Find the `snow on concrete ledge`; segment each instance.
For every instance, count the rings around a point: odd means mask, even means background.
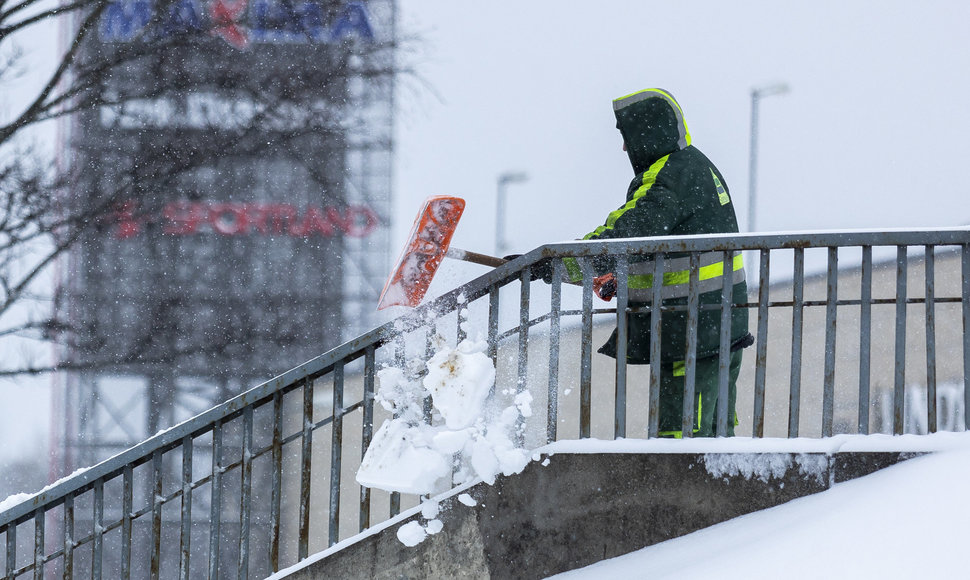
[[[951,433],[943,432],[929,435],[839,435],[828,438],[761,438],[738,437],[726,438],[665,439],[630,439],[608,440],[589,439],[555,442],[536,449],[536,453],[551,456],[558,454],[701,453],[705,454],[718,453],[799,453],[882,452],[930,452],[970,448],[970,432]]]

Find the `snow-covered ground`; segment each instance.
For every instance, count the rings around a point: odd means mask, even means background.
[[[692,579],[696,578],[795,579],[838,578],[865,579],[923,578],[970,578],[965,549],[970,536],[970,444],[912,459],[863,478],[839,484],[830,490],[745,516],[620,557],[554,576],[558,579]]]

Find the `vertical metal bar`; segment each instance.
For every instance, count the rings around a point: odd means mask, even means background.
[[[869,426],[871,363],[871,318],[872,296],[872,246],[862,246],[862,259],[860,303],[860,363],[859,374],[860,388],[859,395],[858,434],[869,434]]]
[[[834,410],[835,375],[837,325],[838,275],[838,247],[829,247],[828,251],[825,344],[823,385],[822,424],[822,437],[829,437],[833,436]]]
[[[13,574],[16,569],[17,553],[17,543],[16,539],[17,533],[17,525],[12,522],[6,527],[6,551],[5,574],[5,578],[13,580],[14,578]]]
[[[559,370],[561,323],[561,311],[563,264],[560,259],[554,259],[552,263],[552,274],[550,314],[549,351],[549,371],[547,405],[547,442],[554,442],[557,438],[558,414]]]
[[[797,438],[799,430],[802,343],[804,296],[804,248],[794,248],[792,331],[790,380],[789,421],[788,438]]]
[[[499,294],[500,289],[498,285],[491,285],[489,291],[488,330],[487,328],[488,338],[488,356],[492,359],[493,365],[497,367],[498,337],[500,299]]]
[[[282,435],[283,427],[282,392],[276,391],[273,396],[272,469],[272,485],[270,505],[270,542],[269,557],[271,570],[276,573],[279,569],[279,557],[281,522],[282,478]]]
[[[963,244],[962,249],[962,303],[963,325],[963,349],[964,371],[964,407],[965,429],[970,431],[970,244]]]
[[[329,509],[329,523],[328,546],[332,546],[339,541],[339,519],[342,453],[343,398],[344,382],[344,361],[339,361],[334,365],[332,398],[333,420],[331,426],[331,451]]]
[[[242,452],[240,474],[240,504],[239,553],[237,579],[242,580],[247,580],[249,571],[249,558],[252,493],[253,423],[253,405],[247,405],[243,411],[243,431]]]
[[[517,371],[516,392],[520,393],[527,389],[528,373],[528,347],[530,312],[530,270],[523,270],[520,274],[520,287],[518,341]]]
[[[699,279],[700,255],[696,252],[692,252],[689,261],[688,307],[687,318],[687,340],[685,366],[685,375],[681,431],[684,438],[691,438],[695,427],[699,419],[695,405],[696,393],[696,369],[698,338],[699,310]]]
[[[627,324],[628,288],[628,276],[629,262],[622,256],[617,261],[615,271],[617,290],[616,295],[617,299],[616,326],[617,335],[615,381],[614,416],[614,439],[626,438],[627,374],[627,350],[628,328]]]
[[[658,437],[659,433],[659,397],[661,381],[661,361],[662,353],[661,342],[663,289],[664,263],[665,256],[661,252],[653,255],[654,261],[650,310],[650,353],[648,417],[647,434],[648,438]]]
[[[92,555],[92,580],[100,580],[102,576],[103,546],[103,519],[104,497],[104,483],[103,479],[98,479],[95,483],[93,490],[93,515],[92,530],[93,534]]]
[[[928,244],[925,248],[924,274],[925,282],[925,325],[926,347],[927,391],[927,421],[929,433],[935,433],[938,429],[937,399],[936,355],[935,332],[935,247]]]
[[[313,424],[313,396],[314,382],[309,379],[304,379],[303,386],[303,399],[301,449],[301,475],[299,521],[298,560],[302,560],[308,557],[309,524],[310,514],[310,491]]]
[[[907,280],[907,246],[897,246],[897,277],[895,302],[896,306],[894,386],[893,410],[894,414],[894,434],[902,434],[904,430],[904,416],[906,340]]]
[[[160,451],[155,450],[152,457],[152,477],[151,496],[150,500],[152,508],[150,571],[149,575],[152,580],[158,580],[160,573],[160,556],[162,516],[162,486],[163,480],[162,467],[162,455]]]
[[[456,335],[457,343],[460,343],[467,338],[467,334],[464,327],[462,314],[466,307],[466,306],[459,305],[456,311],[456,317],[457,319],[456,324],[457,326],[456,331]]]
[[[364,363],[364,372],[362,422],[362,435],[361,456],[362,460],[373,438],[373,422],[375,389],[376,351],[374,345],[370,345],[365,348]],[[361,485],[360,493],[359,531],[363,531],[370,526],[370,509],[371,489]]]
[[[40,507],[35,510],[34,517],[34,555],[33,576],[34,580],[42,580],[44,577],[45,527],[45,513],[43,507]]]
[[[582,320],[580,366],[580,438],[589,438],[591,431],[591,374],[592,352],[592,298],[593,294],[592,283],[593,271],[588,259],[580,257],[579,261],[583,276],[582,295]]]
[[[757,339],[754,399],[752,437],[764,438],[765,414],[765,398],[769,315],[768,308],[770,285],[769,281],[770,259],[770,249],[760,249],[759,294]]]
[[[425,336],[425,341],[424,360],[426,361],[431,359],[435,352],[436,326],[432,321],[428,326]],[[433,403],[432,395],[429,393],[423,398],[423,414],[424,422],[429,425],[432,423]]]
[[[193,441],[191,435],[187,435],[182,440],[182,471],[181,510],[180,551],[179,576],[181,580],[189,580],[191,574],[190,569],[191,539],[192,511],[192,487],[193,455]]]
[[[123,578],[130,578],[131,574],[132,519],[133,505],[133,466],[129,463],[124,467],[122,479],[122,505],[121,570]]]
[[[69,494],[65,497],[63,522],[64,528],[63,533],[64,555],[63,578],[66,580],[72,579],[74,574],[74,550],[75,546],[74,539],[74,494]]]
[[[398,334],[395,338],[394,344],[395,352],[395,359],[402,369],[406,368],[406,347],[403,334]],[[390,517],[394,517],[400,513],[400,492],[391,492],[389,499],[389,513]],[[497,303],[498,295],[496,289],[495,298],[495,306],[494,310],[490,310],[490,318],[493,311],[496,318],[498,314],[498,308]],[[491,345],[497,345],[497,338],[494,336],[490,336],[489,343],[491,349]],[[497,356],[497,350],[493,355],[493,365]],[[497,328],[497,317],[496,319],[496,330]],[[494,384],[492,388],[494,391]]]
[[[212,455],[210,493],[211,497],[210,504],[210,525],[208,579],[215,579],[219,577],[220,563],[221,522],[222,502],[222,477],[224,470],[222,464],[223,424],[221,420],[217,420],[213,425],[212,434]]]
[[[718,383],[717,418],[716,433],[718,437],[724,437],[728,435],[728,423],[730,422],[733,428],[734,416],[728,416],[729,406],[730,360],[731,355],[730,351],[732,323],[733,283],[733,251],[724,251],[722,258],[722,282],[720,315],[719,360]]]

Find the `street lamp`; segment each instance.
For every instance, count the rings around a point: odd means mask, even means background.
[[[777,83],[769,85],[751,88],[751,127],[750,136],[748,214],[747,227],[749,232],[756,232],[756,201],[757,161],[758,119],[758,106],[761,99],[770,96],[786,94],[791,90],[786,83]]]
[[[505,255],[507,250],[507,246],[505,236],[505,205],[506,189],[509,184],[527,182],[528,176],[523,172],[506,172],[499,175],[497,182],[496,223],[495,248],[496,256],[501,257]]]

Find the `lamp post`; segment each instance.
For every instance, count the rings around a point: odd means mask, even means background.
[[[769,85],[751,88],[751,117],[749,163],[749,183],[747,228],[749,232],[755,232],[757,227],[756,220],[756,200],[758,121],[758,106],[761,99],[770,96],[786,94],[791,90],[786,83],[777,83]]]
[[[505,217],[506,189],[509,184],[527,182],[528,176],[523,172],[506,172],[499,175],[497,182],[496,217],[495,254],[500,257],[506,255],[507,247],[505,236]]]

